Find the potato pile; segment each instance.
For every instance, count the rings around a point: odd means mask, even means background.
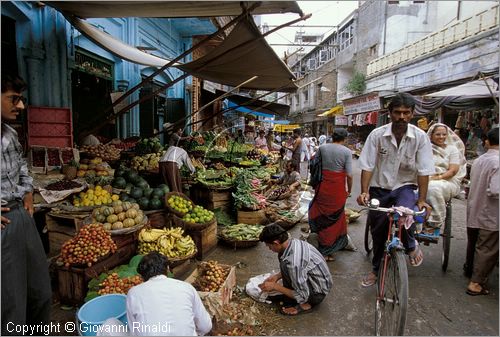
[[[85,152],[93,156],[101,158],[106,161],[111,161],[118,160],[120,157],[121,149],[116,148],[114,145],[108,144],[104,145],[100,144],[98,145],[85,145],[81,147],[80,151]]]

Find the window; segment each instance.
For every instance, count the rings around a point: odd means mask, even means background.
[[[426,2],[422,0],[416,0],[412,2],[414,3],[412,4],[422,4]]]
[[[322,50],[321,49],[319,55],[320,63],[321,64],[322,64],[328,61],[328,50],[326,49]]]
[[[308,88],[306,88],[303,92],[304,103],[308,101],[309,97],[309,95]]]
[[[294,96],[295,106],[298,106],[299,104],[299,94],[295,94]]]
[[[388,3],[389,4],[397,4],[395,5],[399,4],[399,1],[393,1],[389,0]]]
[[[317,86],[317,97],[318,101],[322,99],[322,93],[321,89],[323,85],[324,84],[320,83]]]
[[[377,54],[377,44],[374,45],[369,48],[369,55],[372,56],[376,56]]]
[[[309,70],[317,69],[316,68],[316,59],[312,59],[314,58],[308,60],[308,66]]]

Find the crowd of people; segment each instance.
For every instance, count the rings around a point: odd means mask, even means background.
[[[326,262],[333,260],[334,253],[347,247],[349,242],[345,212],[346,200],[351,194],[353,185],[352,152],[344,145],[348,133],[343,129],[335,129],[330,142],[323,135],[319,137],[319,146],[299,129],[294,129],[292,137],[286,138],[262,131],[252,140],[257,148],[264,150],[279,149],[282,162],[283,176],[275,183],[286,185],[291,191],[300,192],[303,177],[307,177],[307,162],[314,156],[321,156],[322,179],[315,188],[308,215],[310,230],[318,235],[318,248],[303,240],[291,238],[288,232],[275,222],[265,226],[259,238],[278,256],[280,271],[266,279],[259,287],[266,292],[274,291],[281,294],[271,299],[282,303],[280,311],[287,316],[309,312],[326,298],[333,286],[332,277]],[[427,210],[428,224],[439,230],[446,216],[445,204],[460,192],[460,182],[465,174],[465,147],[463,141],[445,124],[434,123],[426,133],[410,123],[414,114],[415,100],[410,94],[401,93],[395,95],[388,107],[391,122],[372,131],[363,146],[359,160],[361,172],[360,185],[361,192],[356,199],[359,205],[366,205],[371,198],[378,198],[382,207],[402,206]],[[16,132],[5,121],[14,120],[24,107],[23,91],[27,84],[18,77],[3,75],[1,88],[2,140],[1,184],[2,272],[2,334],[7,334],[5,322],[17,324],[48,324],[51,304],[51,289],[47,263],[42,245],[33,218],[33,186]],[[498,222],[500,181],[499,174],[499,134],[496,126],[487,133],[484,146],[486,150],[472,165],[469,197],[467,203],[467,253],[464,271],[470,279],[466,292],[470,295],[487,295],[487,279],[498,260]],[[168,258],[154,251],[143,258],[137,269],[146,282],[132,288],[127,295],[127,316],[130,327],[136,323],[153,325],[164,322],[173,322],[171,335],[195,335],[208,333],[212,327],[211,319],[195,289],[185,282],[167,278]],[[171,138],[170,147],[160,161],[160,171],[173,191],[181,191],[179,168],[186,164],[193,173],[194,168],[185,150],[178,146],[183,137],[180,129]],[[375,285],[387,235],[387,215],[371,210],[368,215],[373,241],[372,268],[360,282],[365,287]],[[423,263],[424,256],[415,237],[415,224],[402,232],[402,240],[411,265],[417,267]],[[250,141],[241,131],[235,137],[241,142]]]

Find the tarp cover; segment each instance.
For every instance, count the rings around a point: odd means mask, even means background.
[[[279,88],[283,92],[293,92],[297,90],[297,86],[293,81],[294,77],[290,70],[276,54],[263,37],[250,15],[239,22],[221,44],[197,60],[177,67],[194,76],[209,80],[214,82],[232,86],[236,86],[253,76],[258,76],[258,78],[245,85],[243,89],[272,90]]]
[[[492,97],[492,92],[494,96],[498,96],[498,84],[491,78],[484,80],[482,79],[473,81],[453,87],[443,90],[425,95],[425,96],[430,97],[436,97],[457,96],[469,98],[483,98]]]
[[[169,60],[152,55],[142,51],[98,29],[84,20],[74,17],[68,16],[67,18],[72,25],[88,38],[93,41],[101,47],[107,50],[120,58],[139,64],[160,68],[169,62]],[[179,63],[174,64],[179,66]]]
[[[207,17],[226,16],[239,16],[242,12],[242,4],[247,8],[256,2],[252,1],[244,2],[236,1],[48,1],[47,4],[65,13],[75,15],[81,18],[102,18],[109,17],[113,18],[122,17],[151,17],[174,18]],[[252,15],[287,13],[287,12],[296,13],[302,16],[303,14],[298,4],[294,1],[263,1],[256,9],[252,11]]]

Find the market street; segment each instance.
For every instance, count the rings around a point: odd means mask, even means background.
[[[441,244],[424,247],[425,261],[419,268],[413,268],[408,265],[410,293],[406,335],[499,335],[498,300],[498,268],[495,269],[489,282],[491,293],[487,296],[468,296],[465,291],[468,281],[462,274],[462,267],[465,257],[466,240],[465,223],[465,201],[453,199],[453,235],[449,267],[446,273],[441,272]],[[333,290],[323,303],[311,314],[298,317],[287,317],[276,312],[274,308],[266,304],[258,304],[261,314],[272,320],[273,324],[264,324],[260,329],[268,335],[374,335],[375,287],[363,288],[360,284],[361,277],[370,269],[370,262],[365,253],[363,246],[364,225],[366,216],[364,213],[357,221],[349,224],[349,232],[358,248],[357,252],[343,251],[336,254],[336,261],[329,263],[334,282]],[[236,250],[220,245],[203,260],[213,259],[225,264],[238,264],[241,268],[237,269],[237,285],[243,288],[249,278],[278,268],[276,255],[262,243],[255,247]],[[75,310],[62,311],[57,303],[53,308],[53,320],[63,323],[67,320],[75,320]],[[348,201],[348,208],[359,209],[354,200],[359,190],[359,170],[355,159],[353,163],[355,169],[353,195]],[[293,237],[300,237],[300,225],[296,225],[290,232]]]
[[[413,268],[408,264],[410,295],[406,335],[499,335],[498,268],[495,269],[489,282],[491,293],[487,296],[470,296],[465,293],[468,280],[462,273],[466,247],[465,201],[453,199],[453,222],[450,261],[446,274],[441,271],[441,241],[438,245],[424,246],[424,262],[419,268]],[[275,312],[269,314],[276,316],[276,326],[281,326],[279,330],[264,330],[270,335],[374,335],[375,301],[375,287],[363,288],[360,283],[362,276],[372,267],[363,247],[364,226],[366,214],[349,226],[349,232],[358,248],[357,252],[343,251],[336,254],[336,261],[329,263],[334,282],[333,291],[315,313],[299,317],[287,317]],[[244,286],[248,278],[278,268],[276,255],[261,244],[253,249],[233,250],[219,246],[208,258],[231,264],[243,262],[248,267],[236,270],[238,285]],[[354,159],[355,174],[352,197],[348,201],[348,207],[358,209],[355,199],[359,190],[359,170]],[[296,226],[290,232],[293,237],[300,237],[300,226]]]

